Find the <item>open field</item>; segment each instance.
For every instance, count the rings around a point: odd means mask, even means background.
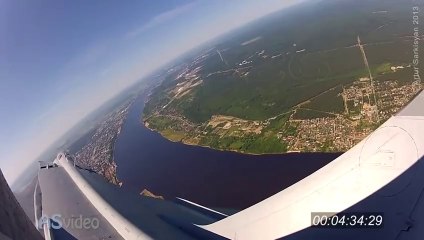
[[[392,114],[420,87],[413,81],[411,63],[413,59],[410,16],[410,9],[404,1],[388,0],[383,2],[343,0],[337,2],[313,0],[285,11],[272,14],[218,39],[206,49],[176,67],[179,71],[171,72],[153,92],[144,110],[144,121],[148,122],[151,128],[157,130],[171,140],[203,145],[218,149],[255,153],[269,153],[304,150],[313,151],[320,150],[327,151],[344,150],[361,139],[356,137],[338,143],[339,147],[331,145],[331,137],[325,136],[342,125],[347,129],[363,131],[354,136],[362,136],[373,128],[369,127],[357,128],[359,119],[374,127]],[[359,35],[375,84],[371,82],[358,41]],[[334,125],[317,131],[312,131],[313,125],[321,122]],[[309,139],[301,130],[315,132],[316,138]],[[210,124],[218,116],[224,116],[218,124]],[[315,142],[308,145],[302,141]],[[423,47],[419,52],[424,54]]]

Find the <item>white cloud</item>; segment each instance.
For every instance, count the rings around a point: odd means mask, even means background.
[[[149,29],[153,28],[162,24],[168,22],[185,13],[191,10],[198,3],[196,2],[192,2],[185,5],[180,6],[155,16],[151,20],[139,27],[127,33],[126,36],[128,38],[132,38],[137,36]]]
[[[215,19],[214,24],[205,28],[195,30],[197,34],[188,40],[178,42],[172,46],[164,47],[164,54],[149,56],[149,61],[143,61],[142,54],[134,54],[134,60],[125,55],[120,58],[115,58],[112,63],[92,68],[119,45],[120,41],[104,40],[94,42],[69,61],[62,73],[68,81],[61,80],[54,89],[62,94],[57,102],[53,102],[49,108],[35,119],[40,125],[32,136],[22,140],[19,148],[2,157],[7,160],[0,163],[5,176],[9,182],[13,182],[29,163],[37,157],[71,127],[96,108],[131,84],[135,82],[153,70],[199,44],[232,29],[236,28],[258,17],[304,0],[289,0],[283,1],[273,0],[275,5],[261,7],[251,6],[235,16],[228,16]],[[192,3],[161,13],[139,28],[127,34],[131,37],[134,37],[153,27],[166,23],[191,10],[197,2]],[[83,81],[100,83],[94,90],[84,85]],[[75,70],[89,69],[89,73],[83,73]],[[119,63],[124,61],[123,68],[118,67]],[[4,164],[8,162],[14,164]]]
[[[92,42],[90,46],[89,44],[82,53],[78,55],[76,55],[71,59],[70,59],[66,65],[66,67],[71,68],[77,68],[86,67],[96,63],[101,59],[105,56],[104,55],[108,50],[114,43],[109,39],[101,39],[103,40]]]

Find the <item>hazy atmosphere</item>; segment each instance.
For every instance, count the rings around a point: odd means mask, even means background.
[[[6,1],[0,3],[0,34],[3,38],[0,42],[0,113],[1,117],[0,136],[0,166],[9,182],[13,182],[22,170],[51,144],[85,116],[107,100],[152,71],[188,50],[210,39],[266,14],[299,1],[281,1],[277,0],[259,1],[143,1],[122,2],[112,1]]]

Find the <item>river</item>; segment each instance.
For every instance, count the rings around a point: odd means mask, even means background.
[[[341,153],[295,153],[268,155],[250,155],[231,152],[219,151],[203,147],[187,145],[169,141],[156,132],[150,130],[143,125],[141,119],[145,97],[140,96],[131,107],[115,146],[114,153],[114,159],[118,167],[117,172],[118,177],[123,183],[123,188],[140,192],[145,188],[157,195],[161,195],[168,199],[176,197],[181,197],[197,203],[211,207],[242,209],[246,208],[288,187],[327,164],[337,157]]]

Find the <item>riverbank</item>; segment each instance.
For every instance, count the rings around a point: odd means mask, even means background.
[[[160,131],[152,127],[151,126],[148,121],[144,120],[142,116],[141,118],[141,122],[144,126],[145,127],[151,131],[159,134],[164,138],[172,142],[184,144],[190,146],[194,146],[212,149],[213,150],[225,152],[233,152],[243,154],[256,156],[265,155],[277,155],[295,153],[300,153],[303,151],[297,150],[289,150],[285,149],[285,151],[277,152],[268,152],[258,153],[239,150],[237,149],[219,148],[204,144],[200,144],[199,142],[191,141],[187,141],[187,138],[185,137],[180,138],[176,139],[171,137],[167,134],[164,133],[164,131]],[[324,151],[327,153],[341,153],[341,151]],[[313,151],[309,151],[307,152],[313,153],[315,152]],[[316,152],[325,152],[323,151],[314,151]]]
[[[288,187],[319,169],[338,157],[341,153],[297,153],[253,155],[227,151],[218,151],[210,148],[184,144],[166,139],[157,132],[149,129],[140,121],[146,97],[141,96],[131,107],[115,146],[114,159],[117,165],[117,177],[125,183],[121,187],[134,192],[146,189],[167,199],[172,199],[177,196],[205,206],[239,209],[246,208]]]
[[[163,138],[171,142],[176,143],[184,144],[188,146],[193,146],[205,148],[217,151],[224,152],[232,152],[242,154],[255,156],[268,155],[278,155],[285,154],[298,153],[302,153],[299,151],[291,151],[276,153],[253,153],[236,150],[230,149],[218,149],[207,145],[193,144],[193,143],[182,140],[174,140],[169,138],[161,132],[154,129],[150,127],[149,126],[148,122],[146,122],[142,120],[143,125],[148,129],[153,132],[160,134]],[[333,152],[336,153],[338,152]]]
[[[121,186],[122,182],[117,178],[117,165],[114,159],[114,154],[116,141],[121,133],[122,127],[127,116],[130,108],[134,101],[135,100],[130,100],[110,113],[108,117],[97,126],[89,142],[78,151],[75,155],[75,161],[78,166],[85,168],[90,169],[103,176],[111,183]]]

